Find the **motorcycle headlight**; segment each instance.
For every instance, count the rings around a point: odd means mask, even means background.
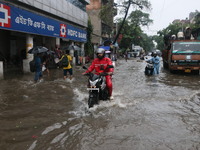
[[[96,86],[96,83],[99,81],[97,80],[91,81],[90,79],[89,84],[90,82],[90,86]]]

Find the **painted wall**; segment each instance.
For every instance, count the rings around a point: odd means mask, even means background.
[[[64,18],[68,20],[76,23],[82,26],[87,27],[88,16],[87,13],[76,7],[69,2],[68,2],[65,0],[17,0],[19,1],[27,4],[40,9],[47,12],[52,14]]]

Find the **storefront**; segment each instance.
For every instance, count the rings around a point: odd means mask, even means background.
[[[0,38],[1,42],[0,49],[0,61],[7,62],[11,60],[11,58],[15,56],[23,59],[22,64],[23,72],[29,72],[29,61],[33,58],[32,54],[27,54],[28,50],[35,46],[41,45],[45,46],[49,49],[55,48],[55,45],[61,46],[62,41],[66,41],[66,43],[70,43],[74,44],[76,42],[80,44],[82,49],[84,48],[84,44],[87,40],[87,34],[86,30],[66,22],[62,22],[52,18],[45,16],[37,14],[39,13],[32,12],[10,5],[11,4],[0,3]]]

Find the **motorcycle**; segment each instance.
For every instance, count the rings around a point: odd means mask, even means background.
[[[149,61],[148,59],[147,64],[145,68],[145,75],[149,76],[153,75],[154,67],[153,63],[150,59]]]
[[[106,80],[105,76],[108,75],[106,72],[100,73],[99,75],[89,72],[91,73],[84,74],[89,77],[88,80],[88,85],[87,90],[89,91],[88,106],[90,108],[94,106],[94,105],[99,103],[99,100],[108,100],[109,96],[107,87],[106,86]],[[113,66],[111,65],[109,65],[108,68],[113,68]],[[87,67],[83,66],[83,69],[87,69]]]

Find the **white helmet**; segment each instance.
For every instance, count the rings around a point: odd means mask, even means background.
[[[104,52],[106,51],[102,48],[98,48],[96,51],[97,54],[101,53],[100,54],[106,53]]]
[[[96,51],[97,58],[101,59],[105,57],[105,50],[102,48],[98,48]],[[97,55],[99,54],[104,54],[101,56]]]

